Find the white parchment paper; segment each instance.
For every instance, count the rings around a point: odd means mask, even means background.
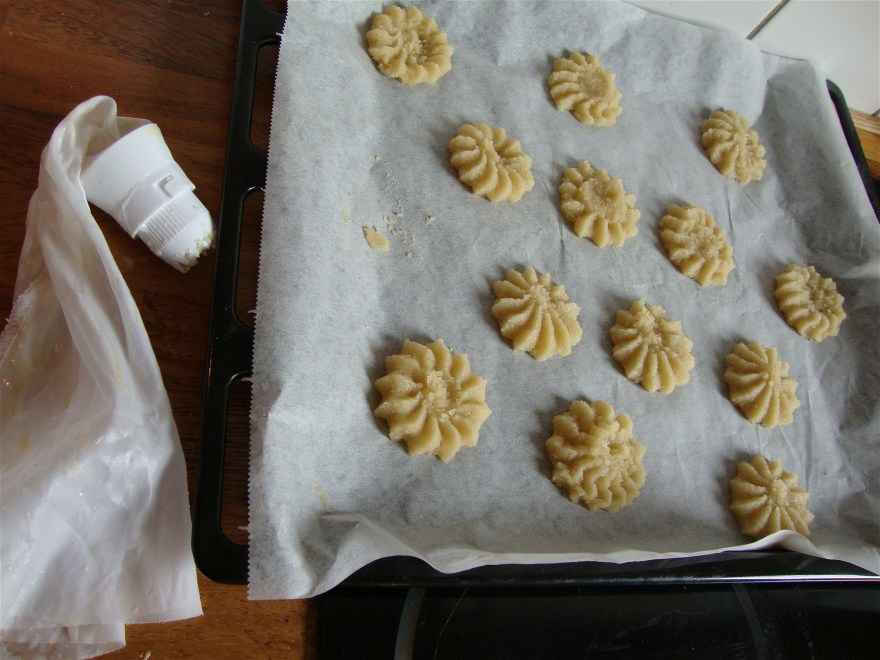
[[[256,332],[250,496],[250,595],[254,598],[300,597],[324,592],[373,559],[393,555],[417,555],[444,572],[504,562],[630,561],[781,543],[802,552],[840,558],[880,573],[880,354],[876,333],[880,310],[880,233],[820,75],[807,62],[768,55],[740,38],[649,14],[619,3],[423,3],[446,31],[455,48],[452,71],[435,86],[408,88],[379,74],[363,46],[366,23],[380,3],[290,4],[279,61],[265,206]],[[377,402],[371,384],[405,336],[422,341],[442,337],[486,378],[492,412],[475,449],[464,449],[449,466],[429,457],[409,458],[370,413]],[[553,416],[576,398],[607,400],[634,419],[636,435],[646,446],[647,484],[634,505],[616,514],[590,513],[566,500],[550,482],[543,450]],[[583,309],[584,338],[570,357],[541,363],[508,348],[490,315],[490,283],[508,268],[525,265],[551,272]],[[693,339],[697,364],[690,383],[668,396],[649,393],[623,378],[610,357],[607,335],[615,310],[640,297],[664,306]],[[779,459],[809,488],[815,520],[812,543],[787,532],[746,547],[727,506],[727,484],[736,462],[757,451]],[[505,127],[534,159],[535,188],[519,204],[492,204],[466,191],[447,165],[447,142],[465,120]],[[557,190],[562,169],[583,159],[622,177],[642,212],[639,235],[618,249],[601,249],[574,235],[559,215]],[[741,338],[776,346],[799,382],[800,407],[791,426],[771,431],[748,424],[727,400],[720,376],[725,354]],[[671,267],[658,242],[656,226],[667,204],[687,202],[707,207],[733,241],[737,266],[724,288],[703,289]],[[595,52],[617,76],[625,109],[614,128],[587,128],[553,107],[544,84],[553,58],[568,49]],[[849,315],[838,337],[814,345],[790,330],[772,304],[773,278],[788,261],[809,262],[837,280]],[[717,107],[734,108],[753,120],[768,150],[764,180],[744,187],[719,175],[698,147],[699,123]],[[374,225],[392,238],[387,256],[367,249],[361,225]]]

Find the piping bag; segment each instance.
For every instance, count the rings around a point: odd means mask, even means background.
[[[0,339],[0,645],[17,655],[82,659],[123,647],[125,625],[188,618],[202,614],[193,558],[185,465],[179,439],[160,371],[137,308],[88,205],[85,170],[98,163],[127,136],[140,131],[157,135],[148,122],[118,116],[114,99],[98,96],[79,105],[58,125],[42,154],[38,187],[30,201],[12,312]],[[97,204],[115,216],[126,208],[129,232],[142,238],[152,222],[161,221],[161,236],[154,230],[147,244],[176,267],[185,268],[211,240],[210,218],[192,194],[191,184],[160,147],[140,145],[141,154],[152,148],[153,156],[127,161],[132,173],[150,163],[146,184],[128,185],[120,174]]]

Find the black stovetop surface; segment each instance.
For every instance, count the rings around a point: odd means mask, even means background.
[[[318,614],[318,657],[322,660],[378,658],[424,660],[462,659],[660,658],[766,659],[787,658],[880,659],[880,587],[876,584],[792,584],[675,585],[651,588],[534,589],[530,590],[432,589],[388,590],[338,589],[316,599]]]

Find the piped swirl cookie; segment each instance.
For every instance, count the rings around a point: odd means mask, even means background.
[[[546,443],[546,451],[552,467],[552,481],[572,501],[592,511],[601,509],[614,512],[630,505],[639,494],[645,482],[646,474],[643,464],[645,447],[632,436],[633,428],[632,420],[625,414],[617,415],[612,405],[598,400],[592,404],[579,400],[571,403],[569,410],[553,418],[553,433]]]
[[[574,53],[567,57],[561,57],[554,60],[553,70],[548,79],[550,94],[558,110],[570,112],[577,120],[586,125],[605,126],[613,126],[622,111],[621,101],[622,95],[615,84],[615,75],[603,67],[598,57],[588,53]]]
[[[621,246],[625,240],[637,234],[640,213],[635,207],[635,195],[625,192],[621,179],[611,176],[604,170],[593,168],[589,161],[582,161],[577,167],[565,169],[559,190],[560,196],[560,207],[562,214],[579,237],[591,239],[597,246],[604,247],[608,245]]]
[[[404,341],[400,353],[386,357],[385,364],[387,374],[375,381],[375,386],[383,398],[374,415],[387,421],[390,439],[404,442],[410,455],[433,454],[448,463],[463,446],[472,447],[477,444],[480,428],[491,412],[486,403],[486,380],[472,373],[467,355],[451,352],[440,338],[428,345],[409,340]]]
[[[523,152],[519,141],[508,137],[505,130],[481,123],[463,125],[449,143],[450,163],[457,170],[460,181],[471,188],[474,193],[488,198],[491,202],[504,201],[516,202],[520,200],[524,194],[533,188],[534,180],[531,170],[531,158]]]
[[[756,455],[749,460],[738,463],[736,475],[730,482],[730,508],[736,517],[742,532],[748,536],[760,538],[781,530],[793,530],[805,536],[810,534],[809,524],[815,518],[808,508],[809,493],[798,485],[797,477],[783,468],[778,460],[767,460],[764,456]]]
[[[582,329],[578,321],[580,308],[570,300],[563,286],[553,282],[550,274],[540,273],[528,266],[524,271],[508,270],[504,279],[493,282],[496,301],[492,308],[492,313],[498,321],[501,334],[509,340],[514,350],[525,351],[541,362],[555,355],[567,356],[582,337]]]
[[[789,424],[793,421],[794,411],[799,407],[800,403],[796,395],[797,383],[789,374],[789,364],[779,359],[776,349],[764,346],[757,342],[753,341],[748,343],[737,343],[733,350],[727,357],[724,379],[728,386],[728,396],[731,401],[750,422],[769,428]]]
[[[843,306],[844,298],[837,290],[835,282],[830,278],[824,277],[811,266],[791,264],[776,277],[775,298],[779,309],[788,324],[804,337],[817,342],[837,335],[841,324],[846,317]]]
[[[446,33],[442,32],[433,18],[426,17],[420,10],[414,7],[403,8],[393,5],[373,17],[371,27],[366,36],[369,54],[382,73],[407,85],[415,85],[423,83],[434,83],[451,70],[452,49],[448,42]]]
[[[691,371],[696,363],[692,353],[692,341],[683,333],[681,322],[667,319],[665,310],[660,305],[648,305],[641,300],[633,303],[629,309],[617,311],[615,324],[610,328],[610,336],[613,344],[612,355],[621,367],[626,377],[651,392],[671,393],[677,386],[689,383]]]
[[[660,226],[660,238],[669,259],[680,272],[696,281],[702,286],[721,286],[725,284],[729,274],[734,268],[733,250],[725,234],[717,225],[713,217],[706,210],[699,207],[683,207],[672,205],[661,219]]]
[[[715,110],[702,125],[701,142],[707,156],[719,172],[744,184],[762,179],[766,165],[765,150],[756,131],[750,128],[745,118],[734,111]]]

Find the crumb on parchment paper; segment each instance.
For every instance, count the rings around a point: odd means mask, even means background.
[[[318,497],[323,508],[328,509],[330,508],[330,500],[327,491],[323,488],[319,482],[315,481],[313,484],[313,491]]]
[[[404,256],[411,259],[414,255],[415,239],[413,234],[402,221],[400,212],[393,209],[390,213],[384,216],[385,227],[388,233],[405,249]]]
[[[392,241],[395,247],[394,252],[408,258],[414,258],[417,252],[415,242],[416,223],[413,218],[420,217],[419,210],[408,208],[404,201],[401,184],[396,173],[379,154],[373,154],[371,158],[373,162],[371,169],[375,170],[378,185],[386,211],[380,216],[383,224],[380,231],[373,217],[366,217],[361,220],[372,223],[363,225],[365,238],[372,249],[387,252]],[[427,224],[433,221],[433,216],[428,220],[429,213],[423,212],[422,216]],[[351,210],[347,207],[342,214],[344,219],[350,217]]]
[[[390,243],[386,236],[373,227],[365,225],[362,228],[365,238],[370,248],[373,250],[386,253],[390,250]]]

